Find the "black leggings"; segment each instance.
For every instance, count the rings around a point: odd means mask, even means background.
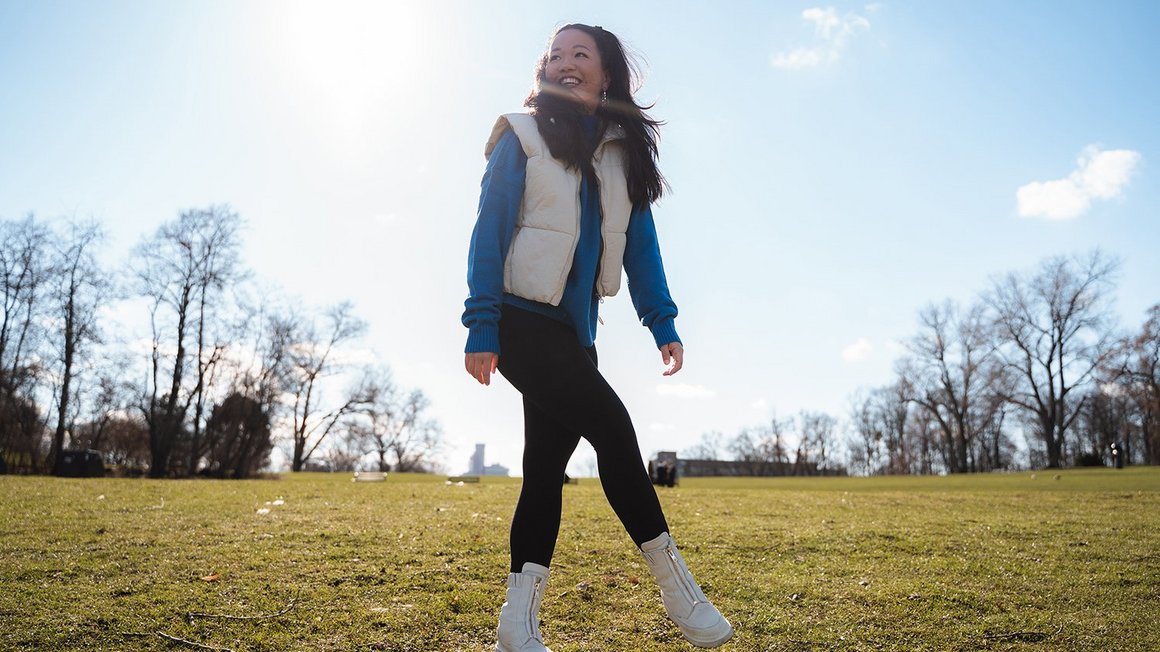
[[[637,546],[668,530],[663,512],[644,466],[632,421],[620,399],[598,371],[595,347],[583,349],[571,327],[542,315],[506,305],[501,307],[499,370],[505,378],[522,393],[525,419],[522,490],[513,518],[510,539],[512,572],[520,572],[525,561],[549,567],[558,534],[562,505],[562,490],[566,466],[581,437],[587,439],[595,450],[602,487],[612,508]]]

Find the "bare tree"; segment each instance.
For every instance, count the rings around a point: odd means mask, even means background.
[[[323,468],[329,472],[351,472],[357,470],[360,461],[365,455],[365,443],[357,433],[351,430],[345,430],[324,450],[323,459]],[[313,467],[312,460],[305,468],[305,470],[322,470]]]
[[[911,390],[909,398],[928,413],[938,425],[942,438],[945,465],[950,472],[959,473],[977,470],[972,454],[973,448],[985,430],[994,423],[1004,404],[1005,386],[1003,367],[998,361],[989,328],[990,322],[981,304],[976,304],[962,314],[954,302],[947,301],[941,305],[930,305],[919,312],[920,330],[907,344],[911,357],[900,365],[900,373]]]
[[[149,428],[140,415],[123,413],[110,416],[99,426],[102,430],[101,439],[104,458],[107,463],[121,467],[121,471],[133,475],[141,474],[151,458]],[[82,425],[79,429],[83,434],[97,425],[91,422]]]
[[[913,388],[908,379],[909,369],[904,360],[898,366],[898,379],[889,385],[860,391],[852,402],[848,426],[850,430],[846,440],[853,467],[865,474],[932,474],[931,455],[933,451],[931,431],[923,426],[927,423],[925,413],[912,407]]]
[[[0,452],[3,456],[9,470],[20,469],[30,471],[38,471],[40,462],[45,452],[43,445],[44,433],[39,410],[35,402],[7,383],[6,379],[0,376]]]
[[[223,452],[233,455],[232,443],[219,441],[222,437],[235,438],[240,433],[248,436],[254,433],[254,415],[260,413],[272,424],[283,407],[282,400],[290,372],[290,353],[298,326],[297,321],[275,303],[275,294],[266,289],[257,301],[240,300],[233,324],[229,328],[232,341],[214,368],[214,374],[223,378],[215,384],[228,389],[227,397],[214,409],[220,411],[233,396],[232,405],[216,419],[223,427],[210,428],[208,420],[201,442],[207,455],[211,471],[219,474],[224,467],[235,468],[237,464],[222,461]],[[237,429],[243,426],[248,430],[243,433]],[[243,447],[239,452],[249,454]],[[257,468],[246,470],[247,475]]]
[[[746,474],[752,476],[762,475],[763,457],[760,448],[760,438],[754,436],[750,429],[744,428],[727,444],[734,460],[738,463]]]
[[[1076,464],[1082,466],[1097,466],[1106,465],[1115,446],[1121,445],[1130,438],[1132,401],[1124,386],[1114,383],[1098,383],[1089,389],[1082,403],[1082,408],[1073,428],[1076,445]]]
[[[907,474],[916,472],[914,466],[915,450],[922,447],[922,442],[915,442],[910,428],[911,414],[911,404],[907,397],[913,392],[907,379],[899,378],[896,382],[876,390],[871,394],[875,410],[881,424],[888,459],[885,472],[892,474]]]
[[[1003,399],[998,410],[984,427],[977,448],[976,460],[978,469],[983,471],[1016,468],[1015,460],[1017,449],[1004,428],[1008,412],[1012,406]],[[1003,389],[1004,395],[1007,390]]]
[[[1123,372],[1119,377],[1120,381],[1126,388],[1127,395],[1131,397],[1137,417],[1142,447],[1142,458],[1146,464],[1160,464],[1160,303],[1149,308],[1148,316],[1139,333],[1131,339],[1127,347],[1127,358],[1122,368]]]
[[[350,431],[365,444],[364,450],[375,455],[379,471],[422,472],[434,468],[443,446],[442,432],[437,423],[424,415],[431,404],[424,393],[417,389],[407,391],[397,386],[388,368],[371,366],[365,369],[362,386],[365,403],[350,423]]]
[[[382,367],[371,367],[364,370],[363,385],[367,402],[359,411],[359,418],[351,420],[350,431],[355,439],[362,442],[365,451],[374,454],[377,459],[377,467],[380,472],[386,472],[390,470],[389,456],[392,442],[398,430],[413,426],[415,415],[411,414],[409,419],[399,413],[399,391],[388,368]]]
[[[913,462],[910,472],[926,475],[933,474],[941,470],[936,457],[938,433],[939,429],[935,420],[924,410],[914,410],[907,421],[905,427],[906,437]]]
[[[403,395],[396,405],[384,431],[389,435],[388,446],[394,460],[394,467],[396,471],[422,472],[430,469],[437,464],[438,457],[443,445],[441,427],[433,420],[424,416],[430,403],[422,391],[417,388]]]
[[[290,396],[293,449],[291,458],[292,470],[301,471],[310,458],[341,421],[367,403],[366,388],[361,386],[353,388],[346,393],[343,400],[328,405],[322,395],[323,381],[341,370],[343,366],[336,358],[337,348],[361,335],[365,330],[365,323],[354,316],[351,304],[345,301],[329,309],[325,315],[325,331],[319,331],[313,322],[296,325],[288,354],[289,361],[286,388]]]
[[[109,434],[117,419],[125,420],[139,400],[139,387],[129,379],[129,371],[132,365],[131,356],[122,350],[103,347],[99,352],[86,358],[91,367],[92,381],[79,388],[76,394],[76,414],[80,415],[82,425],[72,436],[74,443],[86,448],[105,450],[110,446]],[[146,437],[146,452],[148,452],[148,437]]]
[[[152,456],[150,476],[163,477],[170,471],[171,457],[180,434],[187,426],[186,420],[191,403],[195,410],[186,466],[188,472],[194,472],[202,446],[200,439],[202,415],[210,372],[219,360],[223,345],[210,342],[209,320],[227,284],[240,274],[237,256],[241,221],[237,214],[224,205],[182,212],[176,221],[163,224],[153,236],[140,243],[134,251],[135,272],[140,294],[151,299],[151,322],[153,338],[150,378],[146,388],[143,410],[149,427]],[[172,362],[166,372],[162,367],[167,358]],[[194,377],[188,376],[191,363]]]
[[[877,407],[874,394],[870,391],[863,389],[851,401],[847,440],[847,447],[850,453],[850,463],[853,470],[866,475],[873,475],[883,472],[883,466],[881,461],[885,427],[881,421],[881,414]]]
[[[291,354],[299,328],[298,321],[286,311],[272,309],[269,305],[261,306],[247,305],[242,309],[237,330],[240,339],[248,340],[244,355],[237,359],[232,384],[234,390],[259,401],[267,412],[273,414],[289,382],[292,361]]]
[[[36,401],[36,383],[41,371],[39,347],[43,334],[43,296],[49,273],[47,254],[50,231],[30,214],[23,221],[0,220],[0,451],[8,452],[12,466],[38,471],[42,458],[41,441],[44,431]]]
[[[724,436],[720,431],[711,431],[702,434],[699,443],[683,452],[683,457],[690,459],[697,459],[702,460],[715,461],[720,458],[722,449],[725,447]]]
[[[729,450],[746,475],[757,476],[788,475],[792,469],[789,462],[786,433],[792,431],[794,422],[792,416],[781,420],[774,415],[768,423],[754,428],[743,428],[728,444]]]
[[[1090,383],[1099,367],[1115,353],[1112,313],[1110,303],[1118,261],[1108,258],[1098,250],[1082,258],[1058,257],[1046,260],[1033,275],[1012,273],[995,282],[986,300],[992,310],[1003,364],[1018,381],[1008,396],[1009,400],[1026,411],[1035,427],[1035,434],[1045,445],[1047,467],[1060,467],[1065,460],[1066,433],[1081,412],[1084,401],[1082,389]]]
[[[48,277],[49,264],[48,255],[49,229],[30,215],[19,221],[0,220],[0,329],[0,372],[15,386],[25,386],[31,378],[36,367],[35,356],[42,296]]]
[[[780,418],[773,414],[768,422],[757,430],[760,436],[758,451],[760,457],[770,464],[783,467],[789,464],[788,443],[785,435],[794,428],[794,421],[792,417]]]
[[[53,264],[54,269],[51,299],[51,317],[57,325],[55,341],[55,364],[58,380],[55,397],[57,417],[49,459],[51,464],[55,464],[64,445],[66,432],[72,420],[79,387],[75,386],[81,359],[89,345],[98,342],[97,311],[107,297],[110,284],[108,276],[96,261],[94,250],[103,238],[103,233],[96,223],[68,223],[66,227],[67,233],[59,239]]]
[[[823,412],[814,412],[802,410],[798,418],[801,439],[794,465],[798,475],[806,475],[825,471],[834,446],[834,432],[838,423],[835,418]]]

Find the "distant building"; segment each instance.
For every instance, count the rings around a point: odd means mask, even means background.
[[[485,444],[476,444],[476,448],[474,453],[470,459],[468,474],[477,476],[485,474],[484,473]]]
[[[478,476],[509,476],[509,469],[503,465],[497,464],[485,465],[485,444],[477,444],[475,451],[471,457],[469,468],[467,475]]]
[[[492,464],[483,468],[483,472],[482,475],[495,476],[509,476],[509,469],[501,464]]]

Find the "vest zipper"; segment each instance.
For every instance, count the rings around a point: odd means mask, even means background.
[[[598,208],[600,212],[600,255],[598,261],[596,280],[597,288],[597,295],[602,298],[602,282],[603,266],[605,259],[606,240],[605,235],[606,222],[603,208],[602,191],[603,184],[600,181],[599,167],[593,166],[593,174],[596,179]],[[594,155],[598,152],[602,158],[604,141],[602,140],[597,145]]]
[[[600,308],[604,301],[602,294],[602,278],[606,247],[605,240],[605,217],[603,209],[603,203],[600,191],[602,184],[599,183],[599,173],[594,166],[593,172],[597,179],[597,199],[600,212],[600,251],[595,282],[595,294],[598,300],[598,323],[604,326],[604,322],[600,314]],[[597,150],[601,149],[603,142],[597,145]]]
[[[602,283],[603,265],[605,257],[605,249],[604,224],[603,211],[601,214],[601,229],[600,236],[601,240],[600,253],[598,263],[596,279],[597,291],[597,295],[602,299]]]

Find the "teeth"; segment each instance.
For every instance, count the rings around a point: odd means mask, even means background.
[[[574,77],[565,77],[560,80],[560,84],[569,86],[578,85],[581,83],[579,79]]]

